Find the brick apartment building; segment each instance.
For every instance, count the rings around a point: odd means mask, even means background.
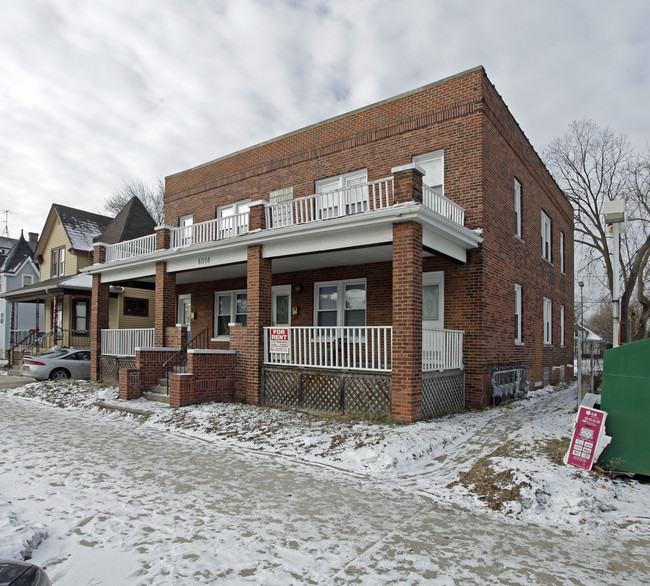
[[[328,410],[389,411],[399,420],[411,421],[467,406],[480,407],[492,402],[494,370],[524,369],[531,388],[572,376],[573,272],[573,210],[480,66],[432,84],[307,127],[167,177],[165,203],[166,226],[159,226],[154,239],[95,246],[95,264],[86,271],[93,275],[92,327],[93,377],[100,377],[104,355],[116,356],[115,341],[121,332],[108,331],[105,308],[109,285],[155,287],[155,348],[142,347],[135,331],[120,372],[120,393],[126,398],[141,396],[167,372],[172,407],[205,400],[236,400]],[[195,337],[183,368],[177,368],[188,342]]]

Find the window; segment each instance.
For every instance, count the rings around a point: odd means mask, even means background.
[[[84,332],[88,330],[88,300],[74,300],[73,305],[73,322],[75,331],[82,331]]]
[[[240,291],[227,291],[215,293],[214,328],[214,337],[229,337],[229,332],[228,323],[237,323],[246,325],[247,321],[247,294],[245,290]]]
[[[31,275],[23,275],[22,278],[22,285],[23,287],[26,286],[33,284],[33,276]]]
[[[243,234],[248,232],[249,220],[248,214],[250,206],[250,199],[246,199],[226,206],[218,207],[216,211],[216,218],[222,220],[219,224],[218,238],[228,238],[236,235]],[[240,214],[246,214],[241,217]]]
[[[4,312],[0,312],[0,325],[4,325]]]
[[[362,212],[368,209],[367,169],[361,170],[322,180],[316,181],[315,186],[316,194],[323,194],[320,203],[320,219],[324,219]]]
[[[148,317],[149,313],[149,300],[140,298],[124,297],[123,314],[125,315],[143,317]]]
[[[550,299],[544,298],[543,301],[543,325],[544,329],[543,336],[543,344],[552,344],[552,303]]]
[[[182,244],[186,246],[193,243],[192,235],[193,237],[193,232],[192,228],[193,224],[193,215],[191,214],[179,217],[179,227],[184,228],[182,232]]]
[[[560,311],[560,333],[561,335],[560,340],[560,344],[563,348],[565,345],[565,306],[561,304]]]
[[[560,231],[560,269],[563,274],[566,273],[565,266],[565,239],[564,232]]]
[[[515,235],[520,238],[522,238],[522,186],[520,182],[516,179],[514,179],[514,201],[515,223]]]
[[[542,210],[541,215],[541,234],[542,252],[542,256],[546,261],[552,262],[551,233],[551,220]]]
[[[514,285],[515,297],[515,308],[514,321],[515,329],[514,342],[518,344],[522,343],[522,286],[517,284]]]
[[[412,157],[412,162],[421,167],[425,172],[422,183],[432,189],[437,195],[444,195],[444,150],[437,151]]]
[[[362,279],[336,282],[316,283],[314,290],[315,297],[314,310],[314,323],[318,326],[324,327],[347,326],[353,327],[366,325],[366,280]]]
[[[51,270],[50,275],[51,277],[62,276],[64,275],[65,265],[65,250],[64,246],[59,248],[53,249],[51,251]]]
[[[424,272],[422,278],[422,318],[423,322],[422,327],[425,329],[444,329],[444,271],[437,271],[435,272]]]

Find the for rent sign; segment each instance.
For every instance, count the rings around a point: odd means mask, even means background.
[[[569,450],[565,457],[565,463],[569,465],[587,470],[590,470],[605,446],[609,442],[605,442],[605,421],[607,416],[606,412],[586,406],[580,406]]]
[[[289,354],[289,328],[270,328],[269,349],[270,353],[283,354]]]

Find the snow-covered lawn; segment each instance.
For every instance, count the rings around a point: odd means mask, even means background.
[[[550,386],[530,393],[527,397],[505,405],[409,425],[357,421],[237,404],[210,404],[172,410],[163,405],[143,400],[124,402],[117,397],[117,389],[88,382],[41,382],[13,389],[2,389],[5,394],[82,412],[88,410],[107,418],[128,418],[146,427],[196,437],[230,449],[266,454],[276,458],[334,468],[423,496],[440,506],[499,518],[503,516],[512,522],[552,528],[625,528],[646,541],[650,535],[650,485],[644,482],[566,467],[561,462],[575,418],[576,394],[575,385]],[[22,520],[17,508],[0,493],[0,557],[29,557],[47,534],[47,527]]]

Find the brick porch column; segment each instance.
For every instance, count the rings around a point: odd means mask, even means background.
[[[246,329],[248,344],[246,351],[244,382],[246,399],[248,403],[257,404],[261,402],[262,369],[264,349],[263,327],[271,325],[271,302],[272,264],[271,260],[262,257],[263,248],[260,244],[248,247],[247,274],[247,322]]]
[[[424,174],[424,170],[415,163],[411,163],[403,166],[392,168],[391,172],[394,176],[394,199],[393,203],[406,203],[412,201],[422,203],[423,199],[422,178]]]
[[[266,208],[265,206],[266,202],[262,200],[249,203],[249,232],[252,232],[266,229]]]
[[[155,317],[154,321],[155,329],[155,347],[167,347],[166,335],[168,327],[172,327],[176,325],[176,290],[175,273],[167,273],[167,263],[163,261],[156,263],[155,286]]]
[[[393,224],[393,350],[392,373],[392,415],[400,421],[412,422],[421,418],[422,378],[422,226],[414,221]]]
[[[90,339],[91,359],[90,376],[91,380],[99,380],[101,372],[101,330],[109,328],[109,285],[101,282],[101,275],[95,274],[92,278],[91,310],[90,321]]]

